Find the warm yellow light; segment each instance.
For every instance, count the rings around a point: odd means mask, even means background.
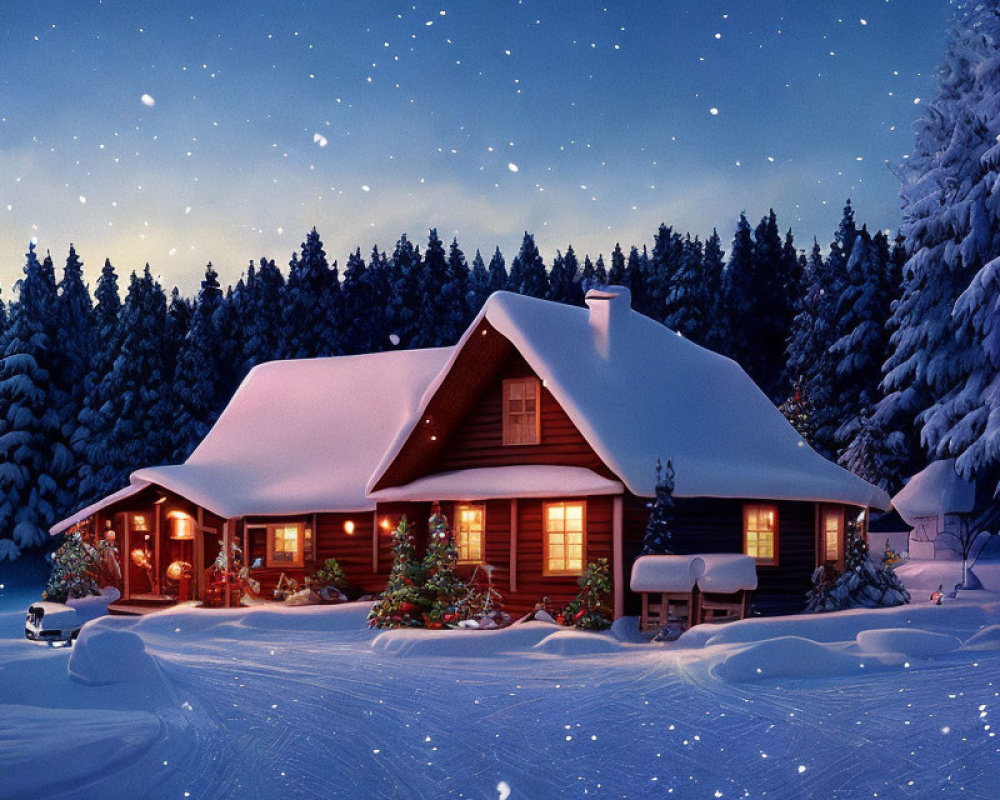
[[[355,531],[355,523],[351,520],[346,520],[343,526],[344,531],[348,535],[353,535]]]
[[[389,531],[391,528],[391,524],[390,520],[385,516],[380,522],[380,527],[385,531]]]
[[[137,532],[147,532],[150,530],[145,514],[133,514],[132,523],[133,530]]]
[[[176,582],[185,576],[190,577],[192,568],[189,562],[179,560],[171,563],[166,570],[166,577],[170,580]]]
[[[170,515],[172,530],[169,538],[176,540],[194,540],[194,522],[193,518],[182,512],[172,512]]]

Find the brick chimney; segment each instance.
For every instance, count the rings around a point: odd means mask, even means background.
[[[585,301],[589,309],[589,324],[596,348],[599,354],[605,358],[610,358],[615,352],[615,340],[619,339],[630,320],[631,304],[630,290],[621,286],[608,286],[599,288],[590,289],[585,296]]]

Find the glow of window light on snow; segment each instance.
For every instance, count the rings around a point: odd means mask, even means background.
[[[141,94],[140,100],[145,106],[149,107],[153,107],[155,104],[155,100],[152,96],[147,93]]]

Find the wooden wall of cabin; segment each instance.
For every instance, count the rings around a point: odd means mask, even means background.
[[[816,505],[810,502],[775,501],[778,513],[778,564],[774,566],[759,565],[757,597],[764,603],[780,599],[779,605],[794,608],[804,606],[806,594],[811,586],[811,576],[817,564]],[[676,514],[673,532],[675,550],[679,553],[704,553],[743,552],[743,500],[720,498],[675,498]],[[624,573],[627,581],[634,560],[640,549],[649,513],[645,506],[647,499],[627,495],[625,505],[624,549],[625,553]],[[626,613],[635,613],[637,598],[626,592]]]
[[[482,391],[468,415],[449,437],[440,454],[425,472],[434,473],[463,469],[528,464],[564,465],[590,468],[607,477],[613,477],[609,471],[549,391],[542,385],[540,399],[540,443],[536,445],[503,446],[502,421],[502,381],[507,378],[536,376],[519,352],[512,350],[496,379]]]

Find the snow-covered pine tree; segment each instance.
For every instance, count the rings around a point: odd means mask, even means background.
[[[624,285],[629,287],[633,310],[640,311],[645,307],[645,288],[648,257],[644,246],[641,255],[636,246],[632,246],[629,253],[626,270],[626,277]]]
[[[712,350],[721,350],[721,324],[723,316],[723,299],[722,292],[725,255],[721,247],[721,240],[715,228],[705,243],[702,260],[702,276],[706,306],[706,315],[704,337],[704,344]]]
[[[693,241],[688,233],[683,242],[682,252],[679,265],[666,301],[665,308],[664,324],[686,338],[699,343],[704,343],[707,323],[707,304],[708,300],[705,283],[702,276],[703,256],[701,243],[696,237]]]
[[[568,282],[565,278],[565,265],[564,258],[560,250],[557,251],[549,271],[548,287],[546,291],[546,299],[555,302],[565,302],[564,297],[568,296]]]
[[[668,460],[665,469],[658,459],[656,466],[656,497],[649,505],[650,514],[639,556],[652,555],[673,555],[672,542],[672,528],[675,512],[675,506],[672,495],[676,476],[670,459]]]
[[[247,300],[245,284],[241,278],[235,289],[231,286],[227,288],[217,309],[213,320],[217,338],[218,366],[218,376],[216,380],[217,392],[215,399],[215,410],[211,416],[215,419],[235,392],[244,375],[241,361],[244,335],[243,322]]]
[[[328,263],[322,242],[316,228],[312,228],[302,245],[300,256],[292,258],[286,287],[282,326],[283,330],[282,358],[308,358],[339,354],[340,296],[336,264],[331,267]]]
[[[510,285],[509,277],[506,268],[505,260],[499,248],[497,246],[491,260],[489,266],[490,281],[489,282],[489,293],[491,294],[497,291],[507,290],[516,291],[516,289]]]
[[[55,313],[55,338],[52,356],[52,404],[59,414],[62,442],[72,452],[81,435],[78,430],[87,390],[87,381],[96,347],[96,335],[94,309],[89,290],[83,280],[83,265],[71,243],[58,291]],[[76,459],[60,485],[56,511],[58,515],[70,514],[78,504],[79,495],[80,467]]]
[[[595,280],[595,267],[588,254],[585,254],[583,264],[580,270],[580,278],[581,284],[585,285],[588,290],[594,286]]]
[[[397,242],[392,256],[388,263],[388,274],[389,300],[386,312],[386,327],[390,340],[387,344],[387,349],[409,349],[416,333],[422,311],[420,307],[422,261],[419,249],[403,234]]]
[[[447,281],[444,287],[443,292],[449,307],[449,317],[454,328],[449,333],[448,345],[456,343],[465,330],[473,317],[468,304],[470,274],[469,267],[464,254],[459,246],[457,238],[453,238],[448,250],[448,264]]]
[[[564,290],[566,298],[563,302],[582,306],[585,292],[583,288],[579,261],[571,244],[567,249],[564,259],[565,272],[564,277]],[[595,280],[600,280],[599,275],[595,271]]]
[[[548,287],[548,277],[543,260],[535,243],[533,235],[525,231],[521,247],[511,266],[510,277],[511,290],[523,295],[539,298],[544,298]]]
[[[360,249],[359,247],[349,257],[345,268],[342,292],[345,324],[342,333],[341,348],[344,354],[349,355],[372,352],[381,349],[386,333],[382,330],[381,315],[375,312],[380,300],[375,295],[373,283]]]
[[[596,262],[594,266],[594,274],[593,279],[596,286],[608,286],[608,276],[607,271],[603,257],[603,254],[599,254]],[[573,284],[576,290],[572,299],[575,304],[581,304],[583,299],[583,293],[578,291],[581,283],[577,282]]]
[[[848,522],[847,531],[844,571],[829,590],[827,606],[818,610],[837,610],[859,607],[871,608],[903,605],[909,603],[910,595],[892,569],[885,567],[880,560],[876,563],[870,556],[868,546],[857,524],[853,520]]]
[[[664,321],[668,299],[676,281],[677,274],[682,265],[683,241],[679,233],[675,233],[671,227],[661,223],[655,236],[653,249],[648,265],[644,303],[640,310],[646,315],[660,322]]]
[[[488,297],[490,292],[490,274],[487,268],[479,250],[477,249],[470,272],[469,283],[469,289],[467,295],[467,306],[471,317],[477,315]]]
[[[932,458],[956,457],[956,468],[964,477],[994,475],[1000,464],[1000,401],[995,387],[1000,365],[1000,328],[996,311],[1000,295],[1000,211],[995,200],[1000,168],[1000,145],[996,137],[1000,127],[1000,20],[995,3],[956,1],[944,61],[938,75],[939,91],[919,122],[914,152],[902,169],[903,233],[910,253],[905,272],[903,299],[896,306],[893,354],[885,380],[888,402],[903,420],[915,410],[923,444]]]
[[[85,380],[84,404],[79,415],[79,423],[72,445],[79,471],[78,505],[89,504],[115,488],[108,485],[108,475],[104,472],[109,461],[104,437],[99,432],[109,430],[110,424],[105,417],[111,410],[106,404],[108,399],[101,390],[109,385],[104,382],[111,371],[122,344],[122,331],[119,318],[122,306],[118,288],[118,280],[113,265],[106,258],[95,292],[95,343],[90,370]]]
[[[247,273],[246,300],[243,310],[242,326],[243,332],[241,360],[242,364],[241,374],[246,375],[255,365],[278,358],[281,350],[279,339],[282,328],[282,307],[284,300],[284,277],[273,259],[262,257],[254,270],[252,261]]]
[[[173,382],[173,390],[175,399],[172,429],[174,437],[173,463],[182,463],[205,436],[215,420],[223,402],[223,388],[220,384],[220,360],[222,339],[218,326],[217,317],[224,301],[217,274],[209,261],[195,306],[190,328],[178,353]]]
[[[783,414],[806,442],[810,443],[813,432],[812,427],[812,410],[803,378],[799,378],[796,382],[789,398],[779,407],[779,411]]]
[[[728,260],[723,276],[721,312],[718,322],[717,340],[720,352],[735,359],[739,363],[745,366],[749,348],[753,346],[746,326],[753,326],[754,295],[754,247],[752,229],[744,213],[740,214]]]
[[[879,232],[873,240],[864,226],[857,235],[847,267],[847,278],[837,305],[837,326],[841,335],[830,347],[828,352],[833,361],[833,386],[829,409],[834,419],[839,421],[834,440],[837,454],[844,454],[862,428],[862,418],[870,415],[877,401],[881,366],[885,359],[887,346],[886,323],[889,313],[890,294],[887,279],[889,252],[885,236]],[[859,464],[856,452],[851,458],[851,463]],[[847,465],[842,457],[839,463]]]
[[[50,368],[53,348],[51,333],[54,327],[57,295],[51,259],[47,258],[48,265],[39,262],[32,243],[26,256],[25,275],[18,283],[19,299],[0,346],[3,350],[0,365],[0,408],[5,409],[0,419],[0,559],[16,559],[24,549],[42,547],[48,540],[48,529],[57,519],[60,486],[74,464],[72,453],[62,441],[59,412],[52,406],[53,390]]]

